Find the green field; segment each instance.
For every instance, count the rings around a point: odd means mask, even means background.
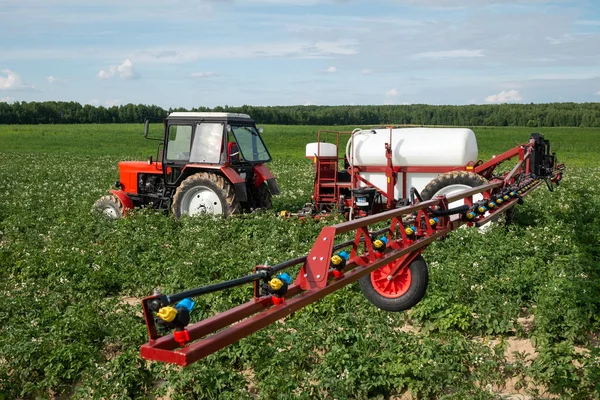
[[[125,219],[112,222],[90,211],[94,202],[108,191],[118,177],[117,162],[155,155],[157,142],[143,140],[141,125],[40,125],[36,126],[0,126],[0,400],[18,398],[220,398],[382,398],[460,398],[493,399],[518,393],[536,398],[600,398],[600,352],[598,345],[600,322],[600,166],[600,129],[566,128],[539,128],[568,168],[560,188],[553,194],[541,187],[519,207],[514,225],[497,224],[485,235],[466,228],[429,247],[424,254],[430,269],[430,285],[425,299],[409,313],[394,314],[378,310],[363,297],[357,285],[347,287],[273,325],[185,369],[147,362],[138,357],[139,346],[147,340],[139,300],[158,286],[165,294],[247,274],[258,264],[273,264],[307,253],[324,223],[279,219],[270,211],[220,220],[197,218],[177,220],[144,209]],[[310,199],[313,176],[311,162],[304,159],[304,144],[315,140],[318,126],[266,126],[264,137],[274,159],[271,165],[283,194],[274,198],[274,210],[297,210]],[[529,139],[530,128],[485,128],[476,128],[481,158],[486,159]],[[199,298],[194,319],[204,317],[251,299],[251,287],[243,287]]]

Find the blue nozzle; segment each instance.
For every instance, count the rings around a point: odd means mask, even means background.
[[[287,273],[285,272],[277,275],[277,278],[289,285],[290,283],[291,285],[292,280],[291,276]]]
[[[345,251],[342,251],[338,253],[338,257],[339,256],[346,260],[347,262],[349,259],[350,255],[349,253]]]
[[[378,239],[378,240],[382,241],[386,246],[388,244],[388,240],[387,237],[383,236]]]
[[[176,304],[175,308],[177,308],[181,307],[185,308],[190,312],[192,311],[195,305],[195,302],[190,298],[185,298]]]

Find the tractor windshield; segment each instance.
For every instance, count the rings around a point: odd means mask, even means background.
[[[271,157],[258,132],[254,126],[239,126],[231,125],[232,132],[238,145],[240,153],[245,160],[249,162],[267,162],[271,160]]]

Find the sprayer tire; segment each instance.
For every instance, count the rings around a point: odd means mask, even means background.
[[[124,207],[122,203],[117,196],[111,194],[102,197],[94,203],[93,211],[94,210],[105,215],[106,216],[111,219],[118,219],[123,217],[124,213]]]
[[[374,305],[380,309],[392,312],[400,312],[411,308],[417,304],[424,296],[426,292],[428,284],[428,269],[425,261],[421,255],[418,255],[411,263],[408,267],[396,274],[392,280],[395,284],[399,283],[398,290],[391,290],[378,283],[382,278],[381,274],[387,266],[375,271],[359,280],[359,286],[364,296]],[[397,282],[399,278],[401,282]]]
[[[450,186],[457,186],[464,185],[466,190],[468,187],[476,187],[489,183],[486,179],[477,174],[465,171],[453,171],[439,175],[427,184],[420,194],[423,200],[429,200],[437,193]]]
[[[234,187],[227,180],[221,176],[213,173],[204,172],[200,172],[186,178],[177,189],[173,197],[172,206],[172,212],[175,217],[179,218],[183,215],[211,214],[215,216],[220,216],[227,217],[240,212],[240,204],[237,200]]]

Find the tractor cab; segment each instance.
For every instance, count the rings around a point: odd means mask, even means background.
[[[244,176],[253,170],[253,166],[269,162],[271,157],[260,135],[261,129],[257,129],[254,122],[248,115],[235,113],[175,112],[169,115],[165,122],[164,142],[159,147],[158,157],[164,165],[168,167],[164,171],[166,182],[175,184],[185,177],[184,170],[188,167],[194,165],[228,165]],[[146,134],[148,124],[144,128]]]
[[[119,162],[120,180],[115,184],[119,190],[111,191],[112,195],[103,197],[96,206],[109,216],[121,216],[128,209],[140,206],[171,211],[176,217],[206,213],[226,216],[242,211],[271,207],[271,195],[280,193],[275,178],[264,164],[272,160],[261,135],[262,129],[257,128],[253,120],[247,114],[215,112],[173,112],[163,122],[164,133],[160,139],[149,134],[151,121],[145,120],[144,135],[147,139],[159,140],[156,160],[149,158],[147,162]]]
[[[165,138],[164,143],[165,149],[163,162],[170,164],[192,163],[211,164],[237,163],[258,164],[271,161],[271,157],[260,135],[263,129],[257,129],[253,120],[247,114],[219,113],[204,113],[176,112],[169,115],[165,123]]]

